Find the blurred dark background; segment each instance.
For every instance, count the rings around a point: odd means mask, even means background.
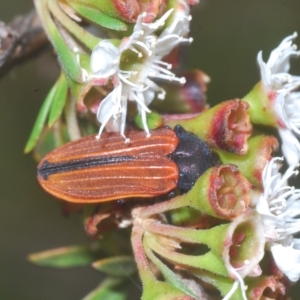
[[[61,299],[80,299],[98,284],[101,276],[90,268],[77,268],[70,270],[55,270],[35,266],[29,263],[26,257],[30,253],[66,245],[87,244],[88,240],[85,235],[80,217],[75,215],[68,218],[63,217],[59,203],[42,191],[36,181],[36,164],[30,155],[23,155],[24,147],[44,97],[54,82],[58,72],[58,66],[54,63],[51,51],[45,51],[34,59],[15,67],[0,82],[0,139],[1,143],[0,218],[0,299],[46,300]],[[261,49],[266,60],[269,53],[285,37],[296,31],[300,32],[300,0],[254,0],[250,1],[236,0],[201,0],[201,4],[194,8],[191,32],[194,41],[187,56],[187,68],[200,68],[213,79],[209,85],[208,98],[209,102],[217,102],[245,95],[259,79],[259,73],[256,61],[256,55]],[[27,13],[32,7],[32,0],[17,1],[1,0],[0,20],[8,22],[14,15]],[[300,60],[293,60],[292,72],[300,75]],[[300,37],[295,41],[300,45]]]

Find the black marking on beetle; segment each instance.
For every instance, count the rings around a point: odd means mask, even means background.
[[[198,178],[209,168],[220,164],[219,160],[204,141],[192,133],[185,131],[180,125],[176,125],[174,130],[179,139],[179,143],[174,153],[170,156],[172,160],[176,163],[179,169],[179,177],[177,186],[182,189],[186,191],[190,190],[194,185]]]
[[[60,173],[88,168],[91,168],[97,166],[102,166],[121,163],[131,161],[135,158],[132,156],[118,156],[116,157],[106,157],[88,158],[62,162],[51,163],[47,160],[44,161],[40,168],[38,168],[38,176],[42,176],[44,180],[47,180],[49,176],[56,173]]]

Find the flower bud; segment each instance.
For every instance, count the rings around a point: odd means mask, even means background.
[[[203,72],[199,70],[192,70],[178,75],[178,77],[183,77],[187,80],[184,85],[175,85],[171,83],[166,83],[159,85],[166,91],[166,95],[163,101],[156,99],[151,103],[151,107],[157,110],[161,113],[169,113],[173,114],[182,113],[197,113],[201,112],[206,109],[206,98],[207,84],[211,79]]]
[[[223,102],[203,112],[195,118],[183,120],[170,120],[164,119],[164,124],[174,128],[178,124],[188,131],[192,132],[204,140],[214,149],[219,149],[230,152],[236,153],[242,155],[247,153],[248,147],[247,141],[252,132],[252,127],[248,113],[248,109],[249,105],[245,102],[236,99]]]

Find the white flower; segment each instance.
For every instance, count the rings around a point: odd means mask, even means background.
[[[271,251],[276,264],[281,271],[288,277],[290,281],[295,282],[299,280],[300,274],[300,250],[294,247],[293,242],[291,245],[285,246],[281,244],[277,243],[274,243],[271,247]]]
[[[269,162],[263,171],[263,186],[264,190],[259,199],[256,209],[261,216],[265,227],[265,235],[276,263],[279,269],[288,276],[291,281],[297,281],[300,275],[300,267],[296,268],[300,263],[300,244],[298,240],[293,238],[293,234],[300,232],[300,190],[290,186],[289,187],[287,182],[290,177],[299,173],[294,170],[296,166],[290,166],[282,176],[279,172],[280,165],[279,163],[283,158],[276,157]]]
[[[101,82],[101,80],[111,78],[114,85],[114,90],[102,100],[97,111],[97,118],[101,125],[99,130],[98,139],[108,122],[114,122],[117,126],[122,136],[126,138],[124,134],[127,111],[127,101],[135,101],[142,120],[145,131],[149,136],[149,131],[146,120],[146,113],[150,112],[147,106],[151,103],[157,93],[159,99],[164,99],[165,95],[165,91],[156,84],[152,79],[173,81],[181,84],[185,83],[185,79],[176,77],[170,70],[172,66],[162,61],[162,58],[171,51],[174,47],[183,42],[191,42],[181,34],[186,34],[186,28],[189,24],[190,18],[184,15],[177,19],[158,36],[153,33],[163,26],[172,13],[173,8],[164,14],[161,18],[152,23],[143,23],[142,20],[146,14],[141,14],[138,18],[131,36],[123,39],[119,48],[115,47],[109,40],[102,40],[94,49],[91,56],[91,69],[94,73],[87,78],[96,82]],[[127,62],[126,60],[132,60],[132,56],[128,51],[134,52],[136,61]]]
[[[116,47],[108,40],[103,40],[99,42],[99,43],[94,49],[91,55],[90,61],[91,69],[95,76],[98,76],[102,78],[106,78],[114,74],[118,71],[118,67],[121,54],[120,50]],[[103,59],[99,60],[99,58],[100,57]]]
[[[161,34],[157,42],[157,51],[161,57],[166,55],[180,43],[185,42],[190,43],[194,40],[191,38],[184,38],[189,32],[189,24],[192,18],[190,14],[190,9],[188,5],[185,0],[179,0],[177,3],[177,7],[175,7],[173,15],[171,17],[171,23]]]
[[[299,56],[300,52],[297,49],[296,45],[293,44],[293,40],[297,37],[297,32],[283,40],[278,47],[271,52],[269,59],[267,63],[263,62],[261,50],[258,54],[257,59],[260,69],[262,82],[265,88],[276,92],[276,97],[273,106],[274,111],[278,118],[279,132],[282,142],[282,151],[289,165],[297,164],[300,160],[300,144],[295,134],[300,134],[300,93],[294,91],[300,87],[300,76],[293,76],[288,73],[290,68],[290,58],[294,56]]]
[[[263,171],[262,178],[263,176],[263,186],[264,190],[259,199],[256,209],[260,214],[266,227],[266,232],[270,234],[267,238],[271,241],[277,241],[286,239],[290,235],[300,231],[300,220],[294,219],[300,212],[300,205],[299,201],[300,195],[300,190],[290,186],[289,187],[287,182],[290,177],[299,173],[294,170],[295,166],[289,167],[287,171],[282,175],[279,172],[280,164],[277,162],[283,160],[283,158],[275,157],[266,166]]]

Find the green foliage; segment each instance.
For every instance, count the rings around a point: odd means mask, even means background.
[[[43,130],[49,112],[57,89],[57,84],[55,84],[51,89],[44,101],[44,102],[40,110],[37,118],[34,124],[32,131],[25,147],[25,148],[24,152],[27,153],[33,150]]]
[[[150,249],[146,249],[147,253],[147,255],[152,262],[157,266],[168,283],[175,288],[181,291],[185,294],[197,299],[197,297],[184,283],[177,274],[174,273],[170,268],[154,255],[152,251]]]
[[[44,101],[34,125],[32,131],[25,147],[24,153],[27,153],[33,150],[37,143],[40,137],[45,125],[48,116],[48,126],[51,127],[59,119],[61,115],[66,102],[68,89],[67,84],[65,77],[62,72],[54,85],[51,89]]]
[[[113,257],[102,259],[94,262],[92,265],[95,269],[104,273],[111,276],[116,276],[127,277],[137,272],[136,264],[134,259],[132,258],[134,257],[126,256],[113,256]]]
[[[58,119],[60,117],[64,107],[67,98],[68,88],[67,82],[63,73],[62,72],[59,78],[58,78],[56,91],[52,101],[52,103],[49,115],[48,124],[49,127],[53,126],[53,125]]]
[[[124,280],[120,278],[118,278],[108,277],[107,279],[100,284],[97,288],[90,292],[87,296],[82,299],[84,300],[125,300],[127,296],[126,286],[124,286]]]
[[[119,31],[123,31],[127,30],[127,26],[125,22],[119,20],[91,7],[81,3],[74,3],[70,2],[71,6],[83,17],[103,27],[110,29]]]
[[[76,246],[72,246],[70,247],[63,247],[36,253],[29,255],[29,260],[35,264],[43,266],[58,268],[65,268],[83,266],[89,265],[97,258],[98,254],[98,249],[94,249],[90,247]]]

